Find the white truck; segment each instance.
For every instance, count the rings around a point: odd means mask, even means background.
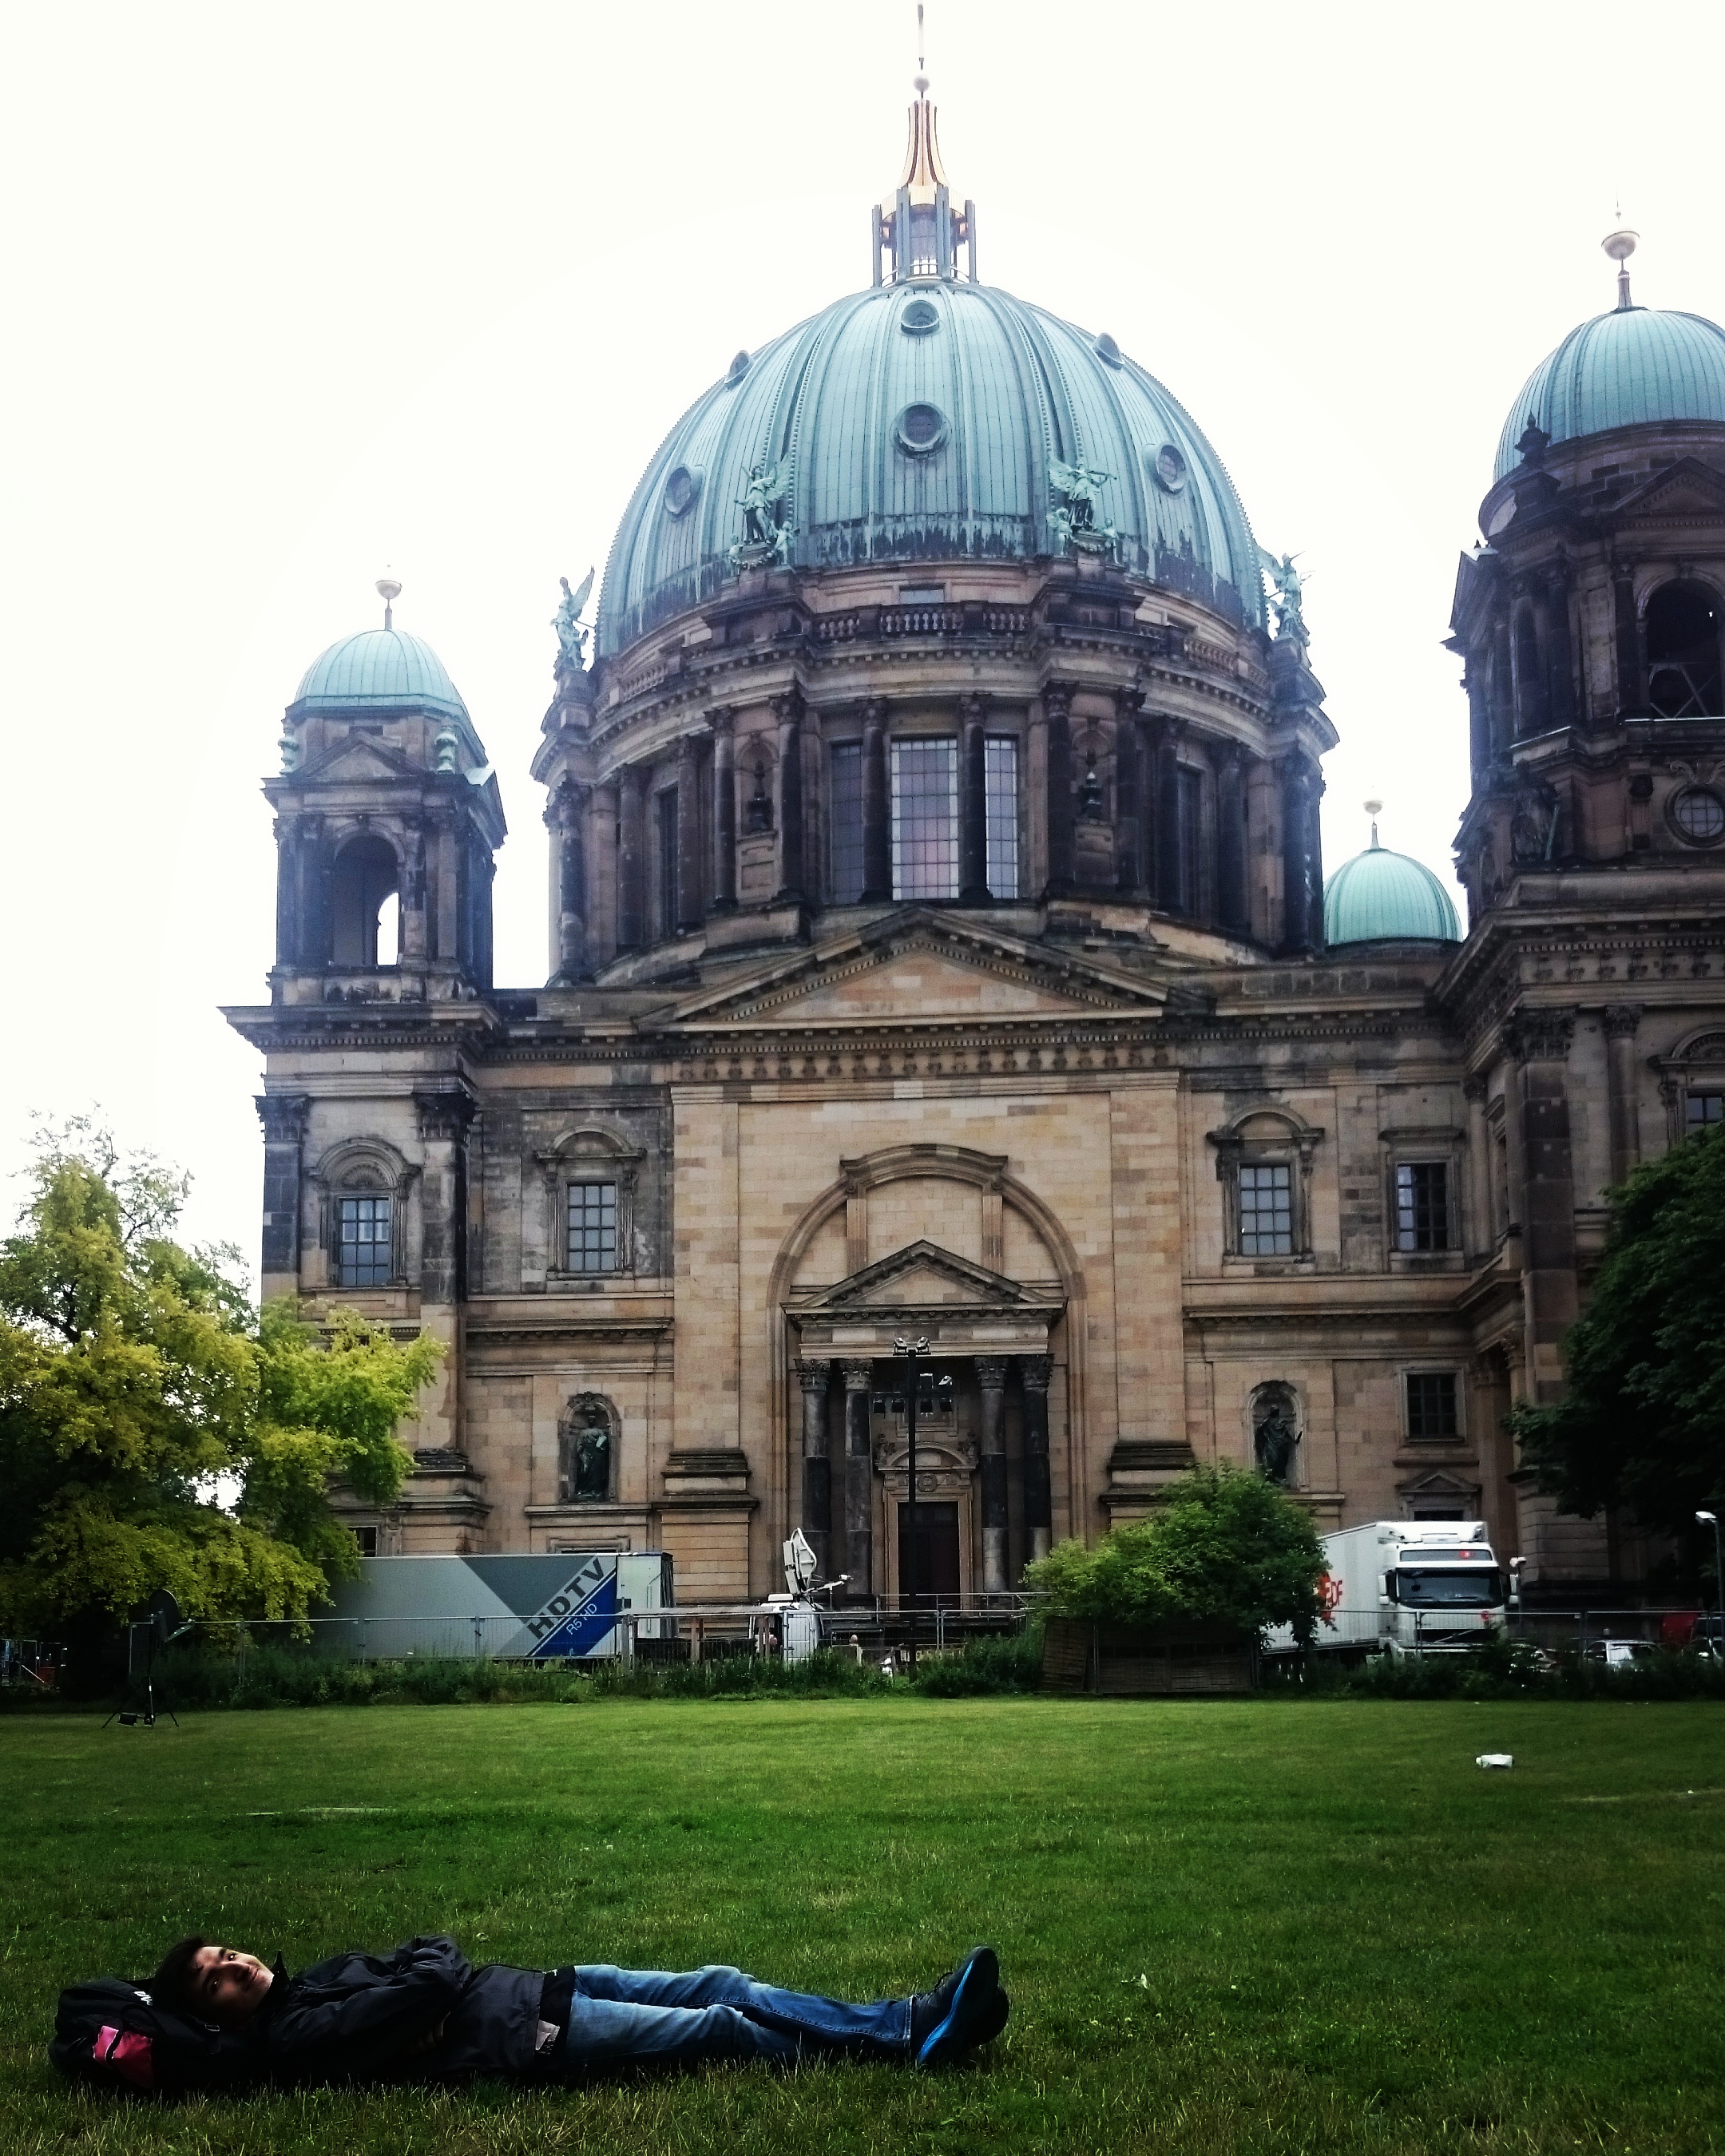
[[[1516,1594],[1514,1578],[1501,1566],[1491,1546],[1484,1522],[1396,1521],[1372,1522],[1324,1536],[1326,1575],[1323,1585],[1327,1622],[1320,1621],[1314,1645],[1318,1651],[1351,1654],[1384,1652],[1401,1656],[1461,1652],[1478,1643],[1486,1631],[1503,1625]],[[1286,1654],[1296,1650],[1291,1627],[1280,1625],[1267,1635],[1266,1652]]]

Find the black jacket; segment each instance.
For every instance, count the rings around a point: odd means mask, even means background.
[[[532,2074],[545,1973],[495,1964],[474,1969],[447,1936],[421,1936],[411,1939],[388,1957],[350,1953],[329,1958],[290,1977],[281,1964],[253,2025],[253,2041],[262,2047],[264,2070],[271,2080],[291,2082],[368,2082],[487,2073],[523,2076]],[[418,2048],[441,2023],[444,2032],[434,2048]]]

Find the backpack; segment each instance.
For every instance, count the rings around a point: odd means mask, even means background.
[[[110,2092],[163,2095],[244,2087],[263,2078],[260,2051],[244,2037],[220,2030],[215,2025],[157,2007],[146,1988],[122,1979],[104,1977],[70,1987],[60,1993],[49,2057],[61,2074]]]

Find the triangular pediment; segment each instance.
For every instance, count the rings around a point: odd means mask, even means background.
[[[859,1270],[834,1286],[818,1291],[818,1301],[811,1306],[835,1311],[911,1305],[991,1306],[1026,1301],[1026,1291],[1019,1283],[946,1250],[926,1239],[922,1239]]]
[[[1616,504],[1611,513],[1615,522],[1644,520],[1661,521],[1694,517],[1709,520],[1725,518],[1725,475],[1692,457],[1683,459],[1656,475]]]
[[[917,909],[890,915],[863,929],[764,964],[747,977],[684,998],[666,1016],[678,1029],[715,1030],[735,1025],[836,1028],[935,1021],[989,1024],[1091,1018],[1112,1012],[1123,1016],[1155,1014],[1167,999],[1163,986],[1081,954],[1049,948],[970,921]]]
[[[394,780],[424,776],[403,755],[388,745],[369,736],[352,736],[340,742],[322,757],[290,774],[295,783],[360,783]]]

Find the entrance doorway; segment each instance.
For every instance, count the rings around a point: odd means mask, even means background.
[[[898,1577],[901,1598],[906,1594],[906,1584],[914,1577],[918,1604],[935,1596],[956,1599],[960,1594],[959,1511],[957,1502],[919,1500],[915,1506],[915,1553],[912,1556],[911,1505],[902,1502],[898,1508]]]

